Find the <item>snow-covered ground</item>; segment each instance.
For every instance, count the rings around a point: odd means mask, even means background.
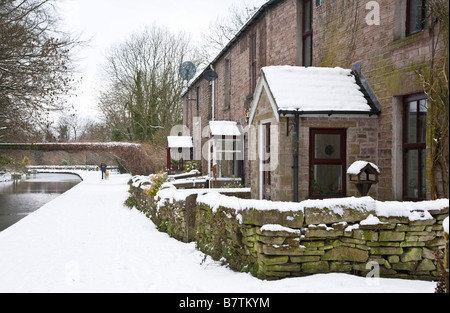
[[[195,248],[195,243],[186,244],[179,242],[158,231],[152,222],[136,209],[131,210],[123,206],[127,193],[130,176],[115,174],[107,181],[102,181],[99,172],[77,172],[84,178],[83,182],[11,227],[0,233],[0,292],[140,292],[163,293],[369,293],[433,293],[437,283],[394,279],[371,279],[342,274],[327,274],[273,281],[261,281],[248,274],[234,272],[205,256]]]

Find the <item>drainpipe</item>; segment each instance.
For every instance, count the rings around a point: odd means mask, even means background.
[[[300,122],[299,117],[299,113],[295,113],[295,120],[293,136],[293,144],[292,148],[293,156],[293,190],[294,197],[293,201],[295,202],[299,202],[298,187],[298,178],[299,160],[299,156],[298,152],[299,148],[299,124]]]
[[[213,80],[212,83],[212,121],[215,121],[215,80]],[[212,63],[210,66],[212,71],[214,71],[214,69],[212,65]]]

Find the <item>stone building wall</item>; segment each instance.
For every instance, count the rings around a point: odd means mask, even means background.
[[[373,139],[376,133],[377,138],[366,151],[371,151],[369,160],[375,160],[381,171],[380,182],[377,187],[377,197],[381,200],[402,200],[402,182],[403,154],[402,150],[403,112],[403,100],[404,96],[423,92],[423,87],[418,79],[418,73],[429,66],[432,58],[433,46],[441,40],[434,31],[437,26],[429,28],[410,36],[406,36],[406,0],[378,0],[380,11],[380,25],[369,25],[365,17],[371,12],[365,8],[369,1],[350,0],[323,1],[317,8],[313,0],[313,66],[352,68],[353,64],[360,62],[362,72],[381,105],[381,114],[378,118],[376,126],[371,124],[367,133],[358,135]],[[215,119],[239,121],[246,127],[244,112],[250,106],[252,99],[250,72],[250,39],[253,34],[257,36],[257,74],[261,67],[273,65],[301,65],[302,44],[301,23],[302,0],[284,0],[272,5],[246,28],[235,41],[217,59],[213,65],[219,76],[215,84]],[[211,87],[201,78],[192,85],[190,96],[197,86],[201,86],[201,106],[203,111],[211,110]],[[246,159],[245,163],[246,183],[250,183],[250,162]],[[192,126],[192,120],[195,115],[187,114],[184,120],[185,125]],[[350,152],[357,150],[357,142],[363,138],[359,136],[357,141],[351,143]],[[207,125],[208,115],[201,113],[202,123]],[[357,155],[368,155],[361,150]],[[443,49],[438,43],[436,49]],[[202,173],[206,173],[205,166]]]
[[[378,144],[376,156],[381,173],[378,198],[382,200],[402,200],[402,180],[401,176],[402,160],[402,153],[397,148],[402,146],[402,103],[403,96],[419,93],[423,93],[423,87],[418,78],[418,73],[429,67],[432,59],[432,48],[434,44],[438,50],[443,48],[438,43],[441,39],[432,31],[438,29],[431,27],[415,34],[406,37],[406,0],[385,0],[377,1],[380,9],[380,25],[367,25],[366,16],[370,11],[366,9],[367,1],[349,0],[337,0],[335,1],[322,1],[322,5],[314,10],[314,43],[313,50],[315,66],[351,68],[354,63],[361,62],[362,72],[373,90],[382,107],[378,125]]]
[[[214,83],[215,106],[214,115],[215,120],[226,120],[240,122],[245,129],[247,125],[245,111],[250,107],[253,91],[251,85],[251,70],[250,53],[251,37],[256,35],[256,50],[257,54],[256,73],[258,79],[261,67],[272,65],[296,65],[297,51],[297,44],[296,40],[297,32],[297,0],[282,0],[273,5],[269,10],[265,12],[246,29],[212,66],[217,73],[219,77]],[[192,83],[190,89],[184,97],[184,109],[183,122],[192,132],[195,118],[201,117],[202,128],[206,126],[212,118],[212,84],[200,77]],[[250,162],[247,156],[244,163],[244,169],[246,185],[250,183]],[[196,90],[200,86],[200,112],[197,114],[195,101],[189,101],[188,99],[196,99]],[[202,159],[202,173],[207,174],[207,161]],[[248,147],[246,143],[245,147],[246,151],[245,155],[248,156]],[[279,21],[293,21],[289,23],[283,23]],[[206,141],[205,137],[202,142],[202,147]]]

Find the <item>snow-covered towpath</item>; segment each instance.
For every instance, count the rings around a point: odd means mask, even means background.
[[[248,274],[234,272],[206,257],[195,248],[195,244],[185,244],[169,238],[167,234],[158,232],[150,220],[136,210],[130,210],[122,205],[127,196],[129,175],[112,175],[109,181],[101,181],[99,172],[79,172],[84,181],[37,211],[0,233],[0,292],[126,292],[207,293],[277,293],[300,292],[421,292],[432,293],[437,284],[430,282],[390,279],[370,280],[343,274],[331,274],[281,280],[273,282],[261,281]]]

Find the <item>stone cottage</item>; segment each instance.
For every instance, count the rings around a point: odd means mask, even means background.
[[[200,76],[192,82],[184,96],[184,125],[191,130],[194,139],[195,157],[202,160],[203,174],[208,174],[208,161],[198,153],[209,139],[207,132],[198,131],[198,125],[206,126],[211,121],[235,121],[244,132],[244,160],[228,165],[229,173],[243,178],[243,184],[252,186],[252,197],[286,201],[298,201],[306,199],[357,195],[357,190],[346,178],[346,170],[354,161],[363,160],[375,163],[380,169],[379,183],[371,188],[370,195],[380,200],[423,200],[430,197],[427,162],[429,158],[427,128],[428,101],[417,73],[429,67],[433,55],[442,48],[435,30],[439,22],[428,14],[427,0],[390,0],[368,1],[346,0],[269,0],[248,22],[212,62],[207,70],[214,70],[219,78],[211,83]],[[304,89],[300,79],[283,95],[270,94],[277,82],[271,82],[268,72],[276,66],[290,66],[308,73],[307,68],[320,68],[341,74],[344,81],[351,79],[358,88],[352,90],[359,99],[365,99],[364,107],[340,106],[334,101],[310,102],[307,110],[301,108],[305,99],[315,99],[315,89]],[[297,106],[285,108],[277,101],[288,92],[301,90],[305,93],[294,93],[298,99]],[[345,91],[335,83],[333,90],[326,88],[331,82],[319,79],[320,93],[329,97]],[[272,131],[269,123],[277,126],[279,140],[273,140]],[[281,167],[271,168],[277,158]]]

